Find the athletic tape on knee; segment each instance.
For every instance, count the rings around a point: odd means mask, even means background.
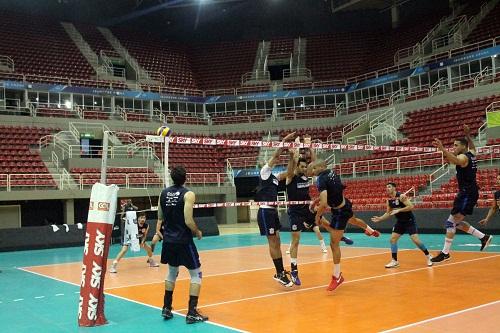
[[[189,273],[191,277],[191,283],[197,284],[201,284],[202,277],[202,273],[198,267],[197,269],[189,270]]]
[[[168,273],[167,274],[166,281],[168,281],[174,283],[175,283],[176,280],[179,273],[179,267],[171,266],[169,265]]]

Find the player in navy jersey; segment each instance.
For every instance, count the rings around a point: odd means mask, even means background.
[[[146,217],[145,213],[139,213],[137,220],[139,245],[145,250],[148,256],[147,262],[150,267],[158,267],[159,265],[153,258],[153,252],[150,246],[146,242],[147,235],[149,230],[149,226],[146,222]],[[113,262],[109,271],[111,273],[118,273],[117,267],[119,262],[128,251],[132,244],[130,239],[128,239],[124,233],[122,244],[122,248]],[[137,207],[133,206],[130,201],[128,202],[129,208],[125,207],[124,206],[123,211],[127,211],[127,209],[136,211]]]
[[[198,252],[193,240],[193,234],[200,240],[202,237],[202,233],[195,223],[193,216],[193,209],[195,201],[195,193],[184,187],[186,176],[186,171],[184,167],[180,166],[175,166],[170,173],[174,185],[167,188],[163,189],[160,195],[158,205],[158,224],[164,223],[164,228],[161,259],[161,264],[168,264],[168,270],[165,282],[164,304],[162,310],[162,315],[165,319],[169,319],[173,318],[172,311],[172,298],[175,285],[179,270],[179,266],[184,266],[188,269],[190,276],[189,303],[188,312],[186,316],[186,323],[191,324],[208,320],[208,318],[200,313],[197,309],[198,299],[201,287],[202,271]]]
[[[281,226],[276,206],[272,205],[261,205],[257,213],[257,219],[261,236],[267,236],[270,255],[276,269],[276,273],[273,278],[285,287],[289,287],[293,286],[293,282],[288,277],[287,273],[284,268],[281,249],[281,242],[279,232]],[[286,179],[287,172],[280,173],[276,177],[271,171],[277,163],[284,148],[278,148],[270,159],[260,170],[259,185],[256,192],[255,199],[258,202],[276,202],[278,190],[279,181]],[[295,131],[283,138],[283,142],[290,142],[295,136]],[[290,156],[289,164],[293,162],[293,151],[289,150]]]
[[[494,192],[494,198],[491,202],[491,205],[486,217],[479,222],[481,225],[486,226],[489,222],[493,216],[498,210],[500,205],[500,190],[498,190]],[[500,175],[497,175],[496,180],[497,184],[500,188]]]
[[[333,256],[334,269],[331,281],[327,289],[329,292],[335,290],[344,280],[340,268],[341,252],[339,243],[344,233],[347,223],[358,225],[367,230],[374,230],[370,228],[360,219],[355,217],[352,208],[351,202],[343,196],[344,187],[338,174],[333,170],[328,169],[325,161],[318,160],[312,164],[312,173],[318,177],[317,182],[318,189],[320,193],[320,202],[316,210],[315,222],[319,225],[322,218],[322,215],[327,206],[331,207],[331,221],[327,229],[330,234],[330,245]]]
[[[450,248],[457,229],[464,231],[481,240],[481,252],[490,244],[492,237],[483,233],[472,226],[464,220],[466,215],[471,215],[479,197],[479,189],[476,179],[477,167],[476,152],[474,144],[470,134],[470,130],[468,126],[464,124],[464,129],[465,137],[454,140],[453,153],[447,150],[439,139],[435,139],[434,144],[443,154],[449,162],[456,165],[456,176],[458,183],[458,192],[455,198],[451,212],[446,222],[446,235],[443,250],[431,260],[435,263],[450,259]]]
[[[399,266],[399,263],[397,255],[398,247],[397,243],[399,239],[404,233],[408,233],[415,244],[425,255],[427,259],[427,265],[432,266],[432,257],[429,253],[425,245],[419,239],[415,217],[412,211],[414,207],[409,198],[405,195],[397,191],[395,183],[389,182],[386,186],[386,190],[389,197],[387,201],[387,211],[381,216],[374,216],[371,220],[377,223],[388,219],[392,216],[396,216],[396,222],[393,228],[390,241],[392,258],[391,262],[384,266],[387,268],[394,268]]]

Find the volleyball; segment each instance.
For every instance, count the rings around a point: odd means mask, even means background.
[[[168,137],[172,134],[172,130],[167,126],[163,125],[164,126],[159,127],[156,132],[157,135],[160,136],[164,137]]]

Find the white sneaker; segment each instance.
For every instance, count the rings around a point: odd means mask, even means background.
[[[432,257],[433,256],[429,254],[427,257],[427,266],[433,266]]]
[[[321,249],[322,253],[328,253],[328,249],[326,247],[322,247]]]
[[[385,268],[395,268],[399,266],[399,262],[393,259],[392,258],[391,262],[385,265]]]
[[[159,267],[159,265],[156,261],[155,263],[155,260],[151,258],[151,259],[148,260],[149,266],[150,267]]]
[[[289,247],[286,251],[286,254],[290,254],[290,249]]]
[[[116,264],[112,264],[112,265],[109,271],[111,273],[117,273]]]

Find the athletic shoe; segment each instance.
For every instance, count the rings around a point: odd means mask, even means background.
[[[491,242],[491,241],[493,237],[490,235],[486,235],[480,240],[481,242],[481,246],[480,251],[482,251],[488,247]]]
[[[444,261],[446,261],[450,259],[450,255],[449,254],[445,254],[442,252],[440,252],[437,256],[432,258],[431,261],[433,263],[438,263]]]
[[[293,286],[293,282],[289,279],[286,272],[284,271],[278,274],[275,274],[273,278],[281,284],[286,287],[291,287]]]
[[[155,260],[151,258],[151,259],[148,260],[149,266],[150,267],[159,267],[159,265],[156,261],[155,263]]]
[[[321,249],[322,253],[328,253],[328,250],[326,246],[322,246]]]
[[[298,271],[296,270],[292,270],[290,274],[291,280],[295,285],[301,285],[301,283],[300,279],[298,275]]]
[[[173,313],[172,315],[171,309],[167,308],[168,307],[163,307],[162,312],[161,314],[164,319],[167,320],[174,318],[173,317]]]
[[[290,254],[290,249],[289,247],[286,251],[286,254]]]
[[[192,312],[188,312],[188,313],[186,316],[186,322],[187,324],[191,324],[199,322],[203,322],[208,320],[208,317],[203,315],[196,310],[198,309],[194,309]]]
[[[341,272],[339,278],[337,278],[334,276],[332,276],[332,279],[326,290],[329,291],[333,291],[337,288],[343,283],[344,279],[342,275],[342,273]]]
[[[432,259],[433,259],[432,255],[429,254],[427,257],[427,266],[433,266],[433,264]]]
[[[368,236],[378,237],[380,236],[380,232],[376,230],[373,230],[373,232],[369,232],[368,230],[365,230],[365,234]]]
[[[389,261],[389,263],[385,265],[385,268],[395,268],[399,266],[399,262],[396,260],[392,259],[390,263]]]
[[[342,241],[347,245],[353,245],[354,243],[355,242],[351,239],[345,236],[344,235],[341,239],[341,241]]]
[[[117,267],[117,265],[113,263],[109,271],[111,273],[117,273],[116,265]]]

